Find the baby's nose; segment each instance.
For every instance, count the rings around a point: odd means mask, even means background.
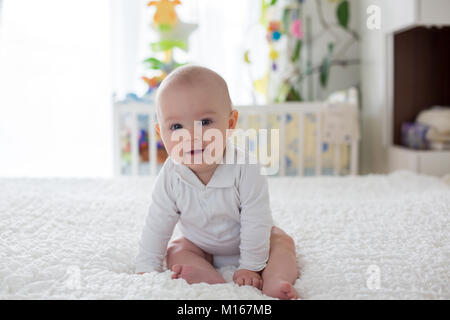
[[[193,150],[201,148],[203,143],[202,135],[197,132],[198,131],[193,129],[195,128],[193,128],[189,130],[189,135],[188,139],[184,141],[184,148],[188,148],[189,150]]]
[[[202,141],[203,137],[202,122],[200,121],[194,121],[194,124],[190,131],[191,139],[193,139],[195,141]]]

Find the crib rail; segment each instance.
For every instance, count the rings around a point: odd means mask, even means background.
[[[279,129],[280,142],[279,147],[279,176],[286,176],[286,163],[285,159],[286,151],[286,119],[288,114],[298,116],[298,148],[297,175],[304,175],[304,146],[305,142],[304,127],[306,115],[312,115],[316,118],[315,137],[315,175],[319,176],[323,174],[322,169],[322,155],[325,138],[322,133],[323,117],[326,117],[331,105],[343,105],[353,112],[358,112],[357,105],[346,103],[333,104],[321,102],[313,103],[290,103],[269,105],[239,106],[235,107],[239,112],[239,123],[243,130],[249,129],[249,118],[257,114],[260,118],[260,128],[267,128],[269,115],[278,115],[280,120]],[[126,114],[132,119],[130,129],[131,135],[131,176],[138,175],[139,156],[138,137],[138,115],[148,115],[149,157],[149,174],[157,175],[157,138],[155,130],[156,116],[154,105],[135,102],[127,103],[116,103],[114,107],[114,167],[116,176],[123,175],[121,168],[120,123],[120,117]],[[333,175],[341,175],[340,168],[341,151],[340,144],[346,144],[350,146],[349,165],[349,174],[354,175],[358,174],[359,135],[352,135],[343,143],[334,143],[333,170]]]

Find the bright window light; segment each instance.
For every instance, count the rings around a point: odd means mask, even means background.
[[[110,4],[108,0],[39,0],[4,0],[2,8],[0,22],[0,176],[65,176],[69,177],[96,176],[104,177],[112,175],[112,137],[110,35]]]

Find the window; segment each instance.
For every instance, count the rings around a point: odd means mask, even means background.
[[[0,85],[0,176],[108,176],[112,175],[111,82],[110,39],[110,4],[108,0],[39,0],[5,0],[2,7],[0,1]]]

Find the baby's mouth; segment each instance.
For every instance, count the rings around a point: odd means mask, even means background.
[[[197,154],[200,154],[204,152],[204,149],[201,149],[197,150],[192,150],[185,153],[192,155],[193,156]]]

